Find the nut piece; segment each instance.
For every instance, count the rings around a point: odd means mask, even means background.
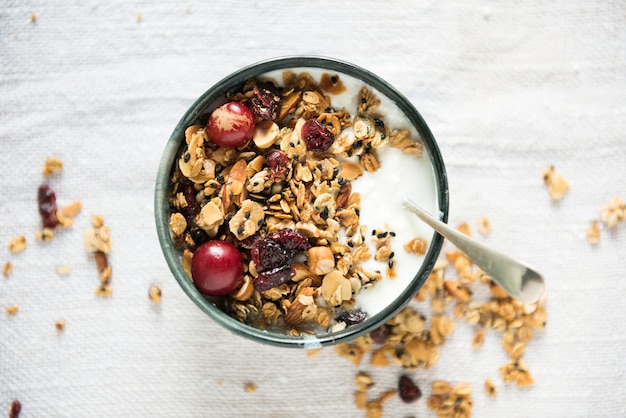
[[[231,297],[236,300],[242,302],[248,300],[252,296],[254,292],[254,288],[251,277],[249,275],[245,275],[242,284],[237,290],[230,294]]]
[[[55,328],[59,331],[64,331],[66,326],[66,321],[64,320],[59,320],[55,321]]]
[[[16,236],[9,241],[8,246],[9,251],[14,254],[17,253],[24,251],[26,247],[27,241],[25,237],[23,236]]]
[[[333,270],[324,276],[320,290],[325,301],[332,306],[339,306],[344,301],[350,300],[352,296],[352,289],[350,281],[337,270]]]
[[[12,305],[11,305],[6,308],[6,313],[11,316],[17,314],[17,313],[19,310],[19,309],[18,305],[14,305],[16,304]]]
[[[271,120],[264,120],[264,121],[257,123],[253,136],[253,141],[258,148],[264,149],[268,148],[275,143],[279,133],[280,129],[278,125]]]
[[[332,251],[329,247],[323,246],[317,246],[309,249],[306,254],[309,268],[311,272],[317,275],[324,275],[332,271],[335,266],[335,260]]]

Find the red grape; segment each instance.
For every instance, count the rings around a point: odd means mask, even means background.
[[[241,283],[243,279],[243,267],[241,255],[234,245],[224,241],[214,240],[205,243],[198,247],[193,255],[191,268],[193,281],[195,285],[201,293],[211,296],[224,296],[235,290]]]
[[[245,144],[252,138],[255,128],[255,120],[251,110],[243,104],[235,101],[231,101],[220,106],[214,110],[209,118],[207,126],[210,139],[219,146],[232,148],[239,147]]]

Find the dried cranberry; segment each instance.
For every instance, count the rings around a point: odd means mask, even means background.
[[[315,119],[309,119],[302,125],[301,135],[307,146],[308,150],[322,152],[328,150],[334,141],[334,135],[323,125]]]
[[[255,96],[250,99],[249,104],[253,113],[263,119],[270,120],[274,120],[278,118],[280,108],[281,96],[276,87],[272,83],[264,82],[258,82],[254,85],[253,90]]]
[[[292,252],[295,251],[302,252],[307,251],[310,247],[308,240],[303,236],[297,232],[291,229],[287,228],[283,228],[271,234],[271,238],[278,242],[287,250]]]
[[[359,310],[349,310],[341,313],[334,319],[338,322],[344,322],[348,326],[354,325],[361,322],[367,318],[367,313]]]
[[[56,200],[56,194],[48,184],[41,184],[38,189],[38,209],[42,222],[43,228],[55,228],[58,224],[58,220],[56,216],[57,207]]]
[[[18,418],[21,410],[21,404],[19,400],[15,399],[11,403],[8,417],[11,418]]]
[[[257,271],[261,272],[281,267],[287,264],[289,257],[284,247],[272,239],[267,237],[265,238],[261,238],[252,249],[251,254],[256,267]]]
[[[261,237],[258,235],[254,235],[239,241],[239,245],[243,248],[249,250],[251,250],[254,246],[256,242]]]
[[[290,166],[290,161],[286,153],[278,149],[274,149],[266,155],[266,160],[271,170],[273,177],[278,177],[286,174]]]
[[[180,191],[182,192],[186,202],[187,206],[180,208],[180,212],[186,219],[190,223],[198,212],[198,205],[196,199],[196,192],[192,184],[186,184],[182,186]]]
[[[196,246],[199,246],[209,240],[209,237],[207,233],[202,229],[198,227],[193,227],[189,232],[189,234],[191,238]]]
[[[257,277],[253,279],[254,288],[258,291],[262,292],[278,286],[289,281],[295,274],[295,271],[292,266],[284,266],[259,273]]]
[[[398,386],[401,399],[406,403],[410,403],[415,401],[419,399],[422,395],[421,391],[415,383],[406,375],[402,375],[399,380]]]
[[[288,228],[284,228],[266,236],[257,238],[252,244],[251,253],[252,261],[254,262],[258,275],[253,281],[254,288],[259,291],[264,291],[289,281],[295,273],[293,269],[294,258],[298,252],[306,251],[310,246],[306,238],[294,231]]]
[[[389,338],[391,334],[391,330],[389,326],[385,324],[371,332],[370,331],[370,336],[373,341],[378,344],[384,344]]]

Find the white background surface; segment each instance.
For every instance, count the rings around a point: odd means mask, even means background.
[[[188,300],[170,274],[157,243],[152,210],[153,183],[162,148],[181,115],[205,89],[241,66],[275,56],[312,53],[344,59],[375,72],[404,93],[420,111],[439,142],[449,175],[452,225],[488,216],[494,232],[484,241],[536,265],[548,279],[548,327],[531,342],[524,357],[537,384],[523,390],[501,383],[497,368],[506,362],[498,336],[490,333],[482,350],[470,349],[472,330],[460,322],[435,367],[412,374],[426,395],[417,404],[405,405],[396,397],[385,404],[386,417],[431,416],[425,405],[433,378],[474,385],[474,417],[625,416],[626,328],[626,225],[604,234],[595,248],[585,241],[585,229],[614,195],[626,196],[625,174],[626,142],[626,6],[623,1],[427,2],[399,1],[222,2],[30,1],[1,0],[0,9],[0,262],[13,261],[14,275],[0,280],[0,413],[6,413],[13,398],[21,399],[24,417],[57,416],[226,416],[279,417],[364,416],[353,404],[353,377],[358,369],[328,349],[312,359],[300,351],[278,349],[243,340],[218,327]],[[51,181],[62,204],[79,198],[85,206],[75,225],[46,246],[34,242],[39,222],[35,200],[44,158],[54,155],[65,161],[65,171]],[[93,259],[84,252],[82,238],[92,212],[102,214],[112,229],[113,297],[101,300],[93,295],[98,281]],[[569,180],[572,189],[559,204],[552,204],[542,181],[542,169],[552,164]],[[373,394],[392,388],[402,371],[392,368],[369,370],[377,382]],[[10,255],[6,245],[12,236],[24,234],[30,242],[25,253]],[[157,308],[146,299],[147,288],[153,281],[162,285],[164,302]],[[498,397],[486,398],[481,384],[488,375],[498,384]],[[57,277],[53,268],[61,263],[73,266],[69,277]],[[4,307],[16,303],[21,309],[15,317],[6,316]],[[57,333],[53,322],[62,318],[68,322],[64,333]],[[243,391],[245,381],[259,386],[254,395]]]

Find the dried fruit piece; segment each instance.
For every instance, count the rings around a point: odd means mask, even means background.
[[[252,245],[251,256],[258,274],[253,281],[255,288],[260,291],[264,291],[289,281],[295,274],[295,270],[293,269],[294,257],[300,252],[306,251],[310,246],[307,239],[295,231],[288,228],[284,228],[264,237],[257,238]]]
[[[338,322],[342,322],[349,326],[359,323],[365,320],[369,316],[366,312],[359,310],[347,310],[339,314],[335,319]]]
[[[333,134],[323,125],[315,119],[308,119],[303,125],[301,131],[301,136],[307,146],[308,150],[316,152],[323,152],[329,149],[335,139]]]
[[[198,205],[196,199],[196,192],[192,184],[187,183],[183,185],[180,189],[184,200],[183,205],[179,208],[180,213],[184,216],[188,224],[192,223],[193,219],[198,212]]]
[[[278,118],[281,101],[281,96],[276,87],[271,82],[258,82],[254,85],[253,90],[255,96],[250,99],[250,107],[253,113],[263,119],[268,120],[275,120]]]
[[[11,404],[8,417],[11,418],[19,418],[20,413],[22,405],[21,404],[19,400],[15,399],[14,399]],[[31,21],[34,23],[36,19],[35,14],[31,15]]]
[[[291,166],[290,161],[286,153],[280,150],[276,149],[269,152],[266,156],[266,160],[271,171],[273,177],[279,177],[287,174],[288,170]]]
[[[54,228],[58,225],[58,221],[56,215],[57,210],[56,195],[50,186],[46,184],[39,185],[37,197],[39,213],[42,221],[43,228]]]
[[[411,378],[403,374],[399,379],[398,386],[398,391],[403,402],[407,403],[411,403],[419,399],[422,395],[421,391]]]

